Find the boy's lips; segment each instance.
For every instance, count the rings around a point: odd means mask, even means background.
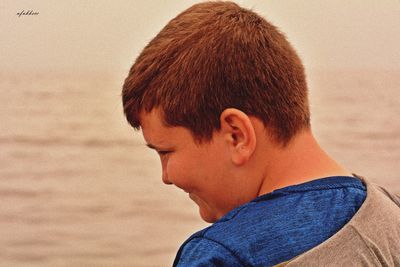
[[[196,196],[194,194],[190,193],[189,194],[189,198],[193,200],[195,203],[196,201]]]
[[[200,205],[200,204],[202,201],[198,196],[192,193],[189,193],[189,198],[198,205]]]

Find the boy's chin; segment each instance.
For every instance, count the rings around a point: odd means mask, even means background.
[[[200,216],[204,221],[208,223],[212,223],[216,222],[219,218],[217,217],[215,213],[212,212],[206,208],[201,206],[199,206],[199,212]]]
[[[215,216],[211,216],[210,214],[203,212],[202,212],[201,208],[199,212],[200,213],[200,217],[206,222],[209,223],[213,223],[217,221],[217,217],[216,219]]]
[[[201,199],[197,197],[197,196],[193,194],[189,194],[190,198],[198,205],[200,217],[206,222],[208,223],[212,223],[216,222],[219,218],[216,212],[211,210],[207,204]]]

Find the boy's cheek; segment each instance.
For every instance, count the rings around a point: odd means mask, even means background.
[[[170,161],[167,166],[167,174],[169,178],[170,181],[176,186],[186,191],[187,191],[188,183],[187,179],[185,179],[186,175],[184,173],[184,169],[180,168],[180,165],[175,163],[173,160],[170,160]]]

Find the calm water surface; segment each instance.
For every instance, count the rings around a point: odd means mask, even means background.
[[[184,193],[170,186],[163,185],[160,178],[160,168],[157,156],[146,149],[141,136],[130,129],[123,117],[120,101],[120,89],[125,73],[120,77],[109,75],[21,74],[0,73],[0,96],[2,104],[0,108],[0,236],[0,266],[170,266],[177,249],[187,236],[206,225],[198,217],[196,207]],[[400,193],[399,167],[400,157],[400,92],[400,73],[364,71],[340,72],[315,71],[309,74],[314,132],[327,151],[352,171],[388,187]]]

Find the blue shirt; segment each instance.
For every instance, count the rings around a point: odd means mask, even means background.
[[[340,176],[324,178],[279,189],[267,194],[258,197],[252,201],[233,210],[212,225],[192,235],[181,247],[175,259],[174,266],[190,267],[211,266],[272,266],[291,259],[307,251],[328,239],[343,227],[353,216],[366,198],[366,188],[358,178]]]

